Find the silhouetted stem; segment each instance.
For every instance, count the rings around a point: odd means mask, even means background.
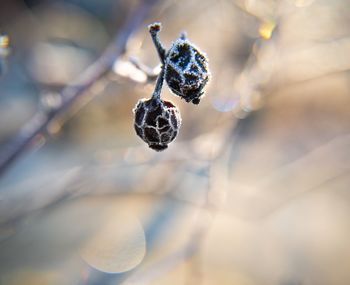
[[[165,49],[160,41],[159,36],[160,35],[158,35],[161,29],[161,24],[159,23],[154,23],[150,25],[149,26],[149,31],[151,35],[153,42],[156,48],[160,59],[162,64],[166,63],[165,62],[166,49]]]
[[[162,66],[161,72],[159,74],[156,82],[155,89],[152,96],[153,99],[158,99],[158,100],[160,99],[161,91],[163,85],[164,77],[164,69]]]

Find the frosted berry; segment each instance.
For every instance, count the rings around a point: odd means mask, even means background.
[[[196,47],[185,38],[185,36],[181,36],[178,40],[175,41],[165,57],[165,79],[169,87],[173,93],[179,96],[187,101],[195,104],[199,103],[201,98],[204,94],[203,90],[209,79],[208,61],[205,55]]]
[[[177,108],[173,103],[156,98],[149,99],[140,99],[133,110],[135,116],[134,119],[134,127],[138,136],[149,145],[149,147],[157,151],[161,151],[167,148],[169,143],[173,141],[176,137],[181,124],[181,119],[180,114]]]

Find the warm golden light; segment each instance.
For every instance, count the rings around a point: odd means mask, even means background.
[[[276,24],[274,21],[264,21],[266,22],[262,22],[259,28],[259,34],[262,38],[266,40],[270,39],[275,28]]]
[[[7,35],[4,35],[0,36],[0,48],[7,48],[9,46],[10,40],[8,36]]]

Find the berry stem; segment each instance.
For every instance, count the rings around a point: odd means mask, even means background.
[[[166,49],[165,49],[160,41],[159,35],[158,35],[161,29],[161,24],[156,22],[148,26],[153,42],[156,48],[160,59],[162,64],[166,63],[165,62],[166,53]]]
[[[156,100],[160,100],[162,85],[163,87],[164,75],[164,68],[162,65],[162,68],[157,78],[157,79],[154,91],[152,95],[152,99]]]

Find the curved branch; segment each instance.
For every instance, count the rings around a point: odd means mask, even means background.
[[[28,122],[23,126],[15,136],[0,153],[0,175],[2,175],[15,160],[33,145],[37,136],[44,134],[48,126],[55,118],[63,113],[83,94],[99,79],[102,77],[112,68],[113,64],[124,51],[128,40],[132,34],[142,23],[147,16],[152,7],[159,1],[157,0],[140,0],[139,4],[130,12],[124,24],[116,35],[114,39],[101,56],[84,72],[80,75],[78,79],[65,87],[61,92],[61,104],[53,108],[48,112],[40,111]]]

